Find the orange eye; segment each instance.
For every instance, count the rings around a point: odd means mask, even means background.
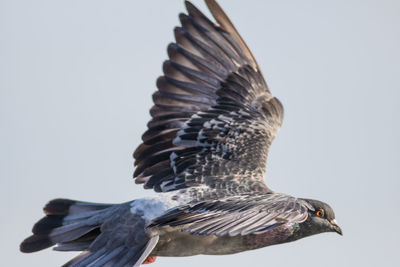
[[[324,215],[324,211],[321,209],[316,212],[316,216],[321,217],[325,216]]]

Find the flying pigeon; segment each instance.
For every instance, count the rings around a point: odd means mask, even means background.
[[[51,247],[58,251],[83,251],[63,266],[137,266],[154,262],[157,256],[225,255],[293,241],[309,236],[325,232],[343,233],[335,219],[335,214],[329,205],[317,200],[298,198],[285,194],[272,191],[264,182],[268,150],[282,123],[283,117],[283,107],[279,100],[272,95],[251,52],[227,16],[215,0],[204,0],[216,22],[211,21],[189,2],[185,2],[187,13],[178,15],[182,26],[174,28],[175,42],[168,46],[168,58],[163,65],[164,75],[157,80],[157,90],[153,95],[154,106],[150,110],[152,118],[139,146],[134,153],[136,168],[134,174],[135,182],[158,192],[154,197],[138,199],[120,204],[101,204],[62,199],[51,200],[44,208],[46,216],[33,226],[33,235],[21,242],[20,251],[30,253]]]

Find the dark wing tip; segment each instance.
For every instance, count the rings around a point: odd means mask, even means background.
[[[190,13],[191,10],[195,10],[199,11],[198,10],[190,1],[185,0],[184,2],[185,6],[189,13]]]
[[[247,45],[239,33],[236,29],[233,24],[220,5],[214,0],[205,0],[205,2],[212,15],[222,29],[231,34],[233,38],[237,40],[238,43],[243,51],[244,54],[252,61],[253,65],[254,68],[260,72],[262,72],[261,71],[255,58]]]

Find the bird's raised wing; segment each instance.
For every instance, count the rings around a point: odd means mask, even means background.
[[[263,233],[283,224],[290,223],[301,223],[307,219],[309,209],[313,210],[312,206],[305,201],[283,194],[276,193],[274,194],[267,194],[232,196],[224,199],[214,200],[208,200],[192,205],[182,206],[172,210],[153,221],[149,227],[154,227],[167,226],[176,227],[180,226],[182,231],[198,235],[234,236],[238,235],[259,234]]]
[[[164,75],[157,80],[158,91],[153,94],[154,105],[150,111],[152,118],[148,125],[148,129],[142,137],[143,142],[136,150],[134,154],[136,169],[134,175],[137,183],[144,183],[145,188],[153,188],[157,191],[165,192],[193,186],[204,185],[213,189],[239,193],[254,191],[269,192],[264,182],[267,156],[269,147],[281,125],[283,117],[283,108],[279,101],[271,95],[258,66],[252,54],[223,11],[214,0],[205,0],[219,26],[215,25],[190,3],[186,2],[187,14],[180,14],[181,27],[174,29],[176,42],[168,46],[169,59],[163,65]]]

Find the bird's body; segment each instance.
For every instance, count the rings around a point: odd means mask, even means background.
[[[174,227],[168,226],[164,226],[156,230],[160,237],[159,242],[150,255],[159,256],[171,256],[175,257],[184,256],[190,256],[202,254],[205,255],[224,255],[237,253],[249,250],[256,249],[276,244],[292,241],[289,237],[293,235],[294,231],[299,228],[297,223],[285,223],[261,234],[238,235],[228,235],[198,234],[194,235],[189,232],[185,231],[185,226],[180,226]]]
[[[289,242],[288,236],[292,235],[296,226],[291,224],[277,227],[266,233],[257,235],[235,236],[225,236],[219,237],[212,235],[207,236],[193,235],[180,231],[181,227],[174,229],[168,228],[162,231],[163,232],[157,245],[152,252],[151,255],[158,256],[179,257],[183,256],[206,255],[225,255],[237,253],[282,243]]]
[[[44,209],[47,216],[34,225],[33,234],[21,244],[21,252],[33,252],[56,245],[53,249],[63,251],[84,251],[65,266],[134,266],[153,262],[156,256],[225,255],[292,241],[311,235],[326,232],[341,232],[332,209],[326,204],[317,200],[303,199],[272,191],[264,182],[268,150],[282,123],[283,117],[283,106],[277,98],[273,97],[252,54],[226,15],[214,0],[205,0],[218,25],[212,22],[190,3],[186,2],[188,14],[180,14],[181,26],[175,29],[176,42],[168,46],[169,60],[165,61],[163,68],[164,75],[157,80],[158,91],[153,95],[154,105],[150,112],[152,117],[142,138],[143,142],[134,153],[136,169],[134,175],[136,183],[160,193],[151,198],[142,198],[120,204],[101,204],[59,199],[49,202]]]
[[[145,198],[136,200],[130,203],[131,213],[136,214],[143,214],[142,217],[149,225],[146,230],[150,236],[159,235],[159,240],[151,255],[157,256],[191,256],[200,254],[209,255],[218,255],[231,254],[259,248],[279,243],[293,241],[289,238],[298,228],[298,223],[283,223],[269,231],[255,235],[242,235],[239,233],[249,228],[239,222],[235,223],[234,219],[241,216],[233,212],[229,212],[228,216],[231,223],[223,232],[211,235],[212,227],[208,226],[201,234],[197,228],[198,234],[193,235],[191,230],[185,228],[185,224],[181,224],[174,226],[169,225],[174,223],[165,221],[170,217],[169,212],[174,211],[174,208],[195,207],[186,199],[182,199],[182,194],[161,193],[160,196],[156,196],[152,198]],[[272,202],[278,198],[298,200],[287,195],[275,193],[271,194],[256,196],[248,196],[244,195],[240,197],[236,196],[219,199],[213,202],[227,203],[239,201],[238,198],[244,199],[255,198],[251,201],[242,201],[248,205],[243,207],[242,213],[252,210],[251,214],[259,213],[261,215],[255,218],[255,222],[268,217],[262,214],[263,205],[255,205],[254,201],[259,201],[264,198]],[[261,226],[266,227],[264,222]],[[175,220],[178,217],[174,215]],[[250,222],[246,220],[247,225]]]

